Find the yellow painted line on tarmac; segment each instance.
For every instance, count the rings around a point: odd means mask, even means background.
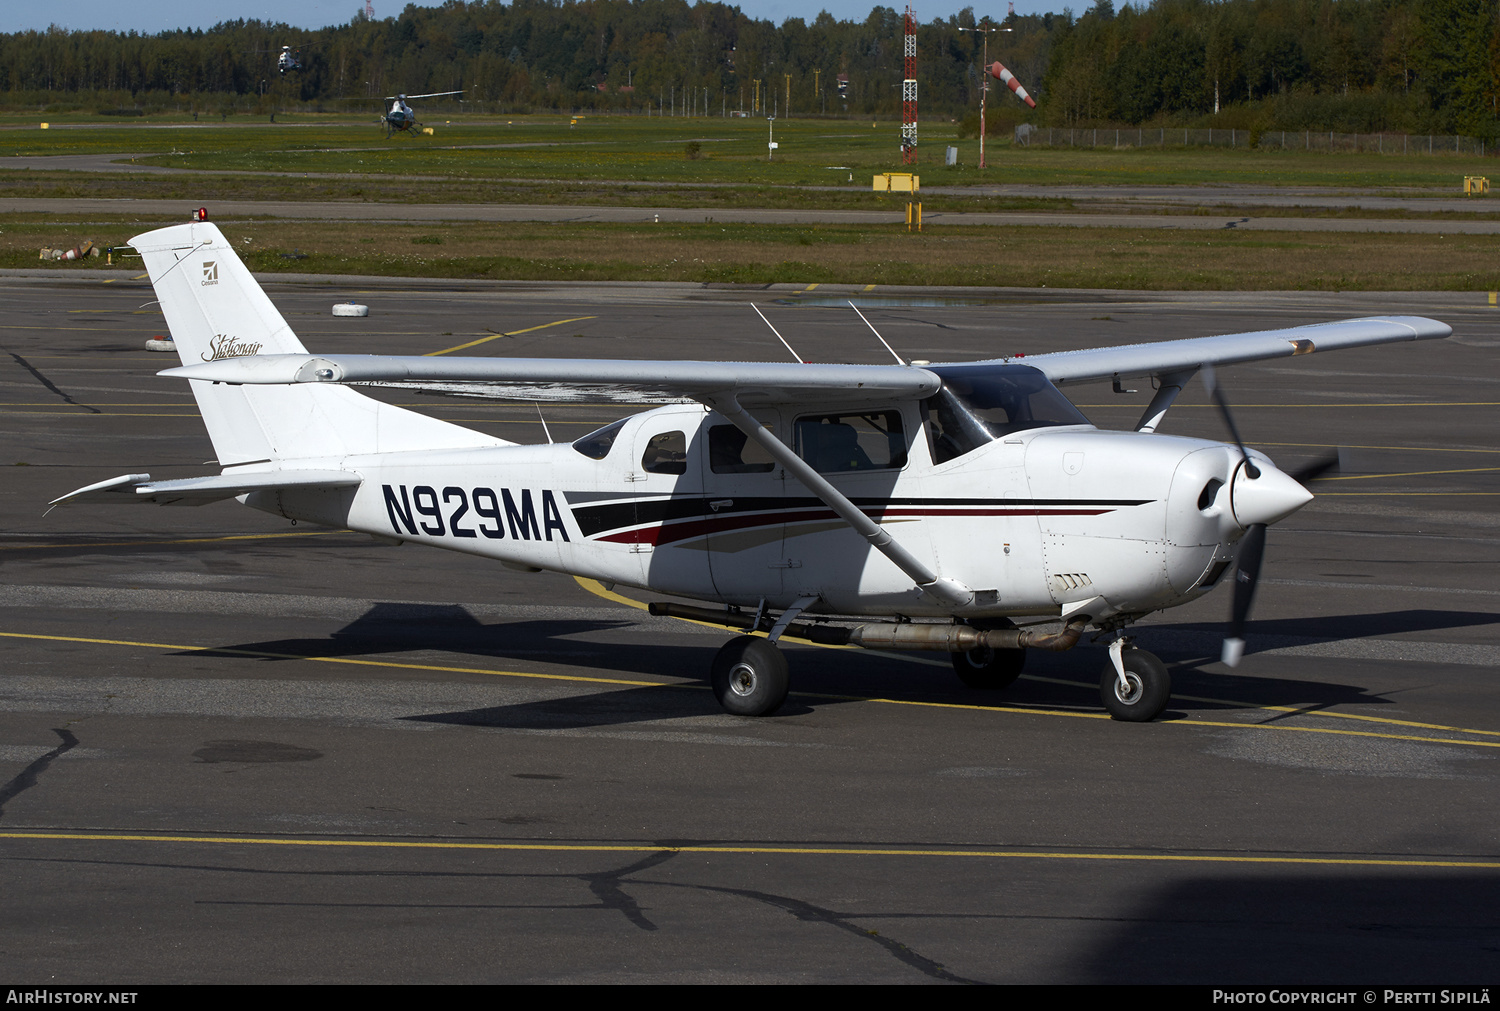
[[[1381,479],[1423,476],[1491,472],[1500,471],[1500,467],[1471,468],[1378,474],[1339,476],[1314,478],[1315,481],[1347,481]]]
[[[161,545],[191,544],[283,538],[323,536],[353,532],[346,530],[319,530],[291,532],[238,535],[223,535],[210,537],[164,540],[137,540],[133,541],[24,544],[0,544],[0,551],[69,548],[120,547],[149,547]]]
[[[1236,409],[1243,407],[1250,408],[1278,409],[1291,408],[1353,408],[1376,407],[1457,407],[1500,406],[1500,402],[1379,402],[1368,401],[1349,403],[1283,403],[1233,404]],[[1213,409],[1218,410],[1215,404],[1179,404],[1174,405],[1174,409],[1189,408]],[[1119,406],[1107,404],[1080,404],[1079,407],[1096,407]]]
[[[73,331],[84,332],[116,332],[118,328],[93,327],[38,326],[10,324],[0,324],[0,329],[19,330]]]
[[[1380,724],[1453,733],[1500,737],[1500,732],[1328,711],[1304,712],[1301,707],[1262,705],[1238,701],[1173,694],[1174,699],[1224,705],[1237,708],[1320,717],[1348,719]],[[1207,720],[1179,719],[1162,721],[1178,725],[1212,726],[1271,729],[1490,747],[1500,747],[1500,742],[1470,741],[1365,731]],[[1112,719],[1107,713],[946,702],[879,698],[864,696],[826,695],[821,697],[890,704],[989,712],[1001,712],[1097,719]],[[598,581],[575,576],[575,581],[590,593],[635,609],[646,610],[648,605],[607,589]],[[946,662],[904,652],[867,650],[872,654],[930,666],[949,667]],[[1093,684],[1022,674],[1023,679],[1090,690],[1095,689]],[[784,635],[790,641],[832,649],[860,649],[854,646],[831,646]],[[730,631],[736,630],[716,623],[684,618],[676,618],[691,624]],[[814,694],[797,692],[806,697]]]
[[[579,576],[574,576],[575,581],[583,588],[589,592],[604,599],[636,609],[646,611],[650,609],[647,604],[621,595],[606,587],[600,581]],[[700,621],[698,624],[707,624]]]
[[[100,407],[134,407],[141,408],[150,407],[161,408],[166,407],[187,410],[197,410],[193,404],[182,402],[158,403],[108,403],[92,402],[81,406]],[[46,407],[55,406],[57,402],[53,400],[44,402],[31,403],[27,402],[7,403],[0,403],[0,408],[23,407]]]
[[[568,323],[597,318],[597,316],[586,316],[560,320],[532,327],[504,333],[498,333],[463,344],[438,351],[428,353],[423,356],[439,356],[477,346],[497,339],[501,337],[510,337],[562,325]]]
[[[16,417],[186,417],[186,419],[199,419],[198,411],[188,414],[153,414],[140,411],[109,411],[89,410],[90,404],[73,404],[72,406],[85,414],[76,414],[72,411],[61,410],[55,411],[8,411],[0,406],[0,414],[11,414]]]
[[[1420,453],[1469,453],[1500,454],[1500,448],[1464,447],[1392,446],[1388,445],[1324,444],[1257,442],[1257,446],[1270,446],[1291,448],[1330,449],[1360,449]]]
[[[0,632],[0,637],[168,650],[197,653],[215,653],[245,657],[300,660],[377,667],[550,680],[652,687],[702,687],[695,685],[676,685],[672,683],[575,675],[563,675],[384,661],[345,657],[311,656],[256,650],[87,638],[29,633]]]
[[[875,284],[867,284],[863,289],[864,292],[869,292],[874,290],[878,286]]]
[[[716,844],[668,845],[651,842],[623,843],[559,843],[441,840],[317,838],[313,839],[255,836],[228,836],[50,831],[0,831],[0,839],[48,841],[134,842],[204,845],[236,845],[347,849],[373,849],[539,853],[673,853],[690,854],[955,858],[1009,860],[1023,859],[1109,862],[1285,865],[1310,866],[1490,869],[1500,868],[1500,860],[1333,856],[1054,851],[965,848],[881,847],[869,846]]]
[[[0,632],[0,638],[104,645],[194,653],[211,653],[252,658],[288,659],[404,670],[415,670],[636,687],[706,689],[703,685],[567,674],[553,674],[376,660],[348,657],[313,656],[223,647],[145,642],[33,633]],[[1500,742],[1474,741],[1457,739],[1275,724],[1182,719],[1162,721],[1164,725],[1198,726],[1314,733],[1412,741],[1442,744],[1500,748]],[[1102,720],[1112,719],[1107,713],[1010,706],[1006,707],[989,705],[795,692],[804,697],[819,697],[849,701],[992,713],[1003,713]],[[1456,733],[1470,732],[1457,728]]]

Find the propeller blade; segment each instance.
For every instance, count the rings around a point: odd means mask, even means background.
[[[1260,472],[1249,456],[1248,451],[1240,435],[1225,397],[1217,382],[1215,371],[1211,365],[1205,364],[1201,371],[1202,379],[1206,389],[1217,405],[1226,424],[1242,455],[1245,465],[1246,476],[1253,480],[1260,476]]]
[[[1241,542],[1236,564],[1231,619],[1228,634],[1224,640],[1221,659],[1226,666],[1236,667],[1244,651],[1243,632],[1258,581],[1264,551],[1266,528],[1265,524],[1251,524]]]
[[[1321,476],[1328,471],[1340,467],[1340,455],[1335,453],[1306,465],[1295,471],[1289,472],[1289,476],[1301,484],[1305,485]]]

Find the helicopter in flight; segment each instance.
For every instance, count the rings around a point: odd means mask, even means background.
[[[301,46],[282,45],[279,50],[273,49],[257,49],[248,51],[260,55],[276,54],[276,67],[279,74],[283,76],[289,72],[302,70],[303,66],[301,58]]]
[[[397,132],[409,131],[421,126],[414,111],[408,103],[409,100],[415,100],[464,94],[464,90],[416,95],[399,94],[385,97],[384,101],[392,103],[382,116],[387,138]]]

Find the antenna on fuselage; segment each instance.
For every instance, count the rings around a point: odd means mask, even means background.
[[[893,356],[899,364],[904,366],[908,363],[899,356],[889,344],[851,300],[848,301],[849,306],[855,311],[871,330],[882,344]]]
[[[799,355],[769,321],[753,302],[752,307],[792,355],[797,362],[805,365],[805,360]]]

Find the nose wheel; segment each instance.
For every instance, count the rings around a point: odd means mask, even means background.
[[[1156,718],[1166,707],[1170,698],[1171,685],[1170,676],[1161,660],[1150,652],[1126,646],[1122,639],[1110,645],[1110,660],[1106,663],[1101,676],[1100,689],[1102,704],[1114,719],[1131,722],[1147,722]]]
[[[778,647],[765,639],[748,635],[735,637],[721,649],[714,659],[711,671],[711,682],[715,696],[726,711],[736,715],[759,716],[773,714],[784,702],[789,692],[789,675],[787,661]]]

